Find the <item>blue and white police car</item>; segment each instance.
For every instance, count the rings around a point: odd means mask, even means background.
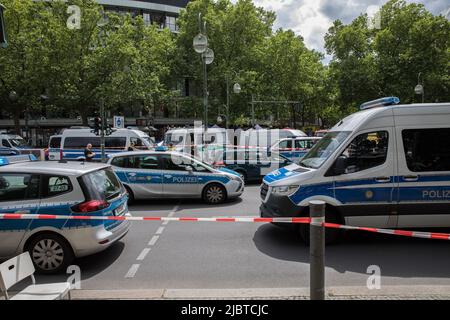
[[[207,204],[219,204],[229,199],[238,197],[244,192],[244,183],[240,174],[228,169],[216,169],[201,161],[186,154],[176,152],[139,151],[135,152],[126,152],[110,156],[109,162],[129,193],[130,201],[137,199],[167,198],[202,198]]]
[[[450,103],[437,103],[400,105],[397,97],[388,97],[362,104],[360,111],[345,118],[336,125],[304,156],[300,162],[277,170],[265,176],[261,189],[262,204],[260,208],[261,217],[285,217],[308,216],[308,203],[312,200],[321,200],[326,202],[327,206],[326,220],[336,223],[367,227],[400,228],[450,227]],[[327,229],[328,243],[336,240],[339,234],[338,230]],[[299,234],[308,242],[308,225],[301,225]]]
[[[41,214],[58,215],[121,216],[128,215],[127,192],[109,165],[92,163],[36,161],[32,154],[0,158],[0,213],[11,214]],[[0,224],[0,259],[6,259],[25,251],[29,251],[36,269],[42,273],[54,273],[65,270],[74,258],[89,255],[104,250],[123,237],[129,231],[130,221],[108,220],[19,220],[1,219]]]

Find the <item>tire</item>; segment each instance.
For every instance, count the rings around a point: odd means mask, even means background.
[[[41,233],[31,239],[27,247],[36,270],[38,273],[47,274],[52,274],[67,270],[66,269],[74,259],[73,250],[67,241],[62,237],[56,234],[50,233]]]
[[[135,198],[133,193],[130,187],[124,185],[125,188],[128,194],[128,205],[135,203]]]
[[[220,204],[226,201],[227,197],[226,191],[224,187],[222,185],[214,183],[215,184],[211,184],[207,185],[203,191],[203,200],[208,204]]]
[[[325,228],[325,244],[327,245],[334,244],[339,242],[343,235],[343,231],[338,229]],[[309,246],[310,242],[310,224],[301,224],[298,229],[299,234],[301,239],[305,244]],[[335,209],[331,209],[327,205],[326,212],[326,216],[325,220],[329,223],[341,224],[342,222],[338,214]],[[309,210],[307,210],[307,215],[309,218]]]

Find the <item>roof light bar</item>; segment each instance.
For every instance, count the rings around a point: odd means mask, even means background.
[[[360,110],[364,110],[373,108],[378,107],[386,106],[395,105],[400,103],[400,99],[397,97],[385,97],[383,98],[367,102],[360,105]]]
[[[38,161],[38,159],[32,154],[25,154],[27,155],[8,156],[4,157],[0,157],[0,166],[4,166],[15,163],[25,162]]]

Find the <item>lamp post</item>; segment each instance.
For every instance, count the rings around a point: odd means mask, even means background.
[[[420,83],[420,81],[421,71],[418,75],[418,81],[417,79],[418,84],[416,86],[414,90],[417,95],[422,95],[422,103],[424,103],[424,88],[423,84]]]
[[[208,99],[207,76],[207,65],[211,64],[214,60],[214,51],[208,47],[207,29],[206,27],[207,25],[205,21],[202,27],[202,17],[200,12],[199,14],[199,34],[194,37],[193,44],[194,50],[201,55],[203,67],[203,75],[204,81],[203,85],[204,97],[204,132],[206,133],[208,126]]]
[[[5,8],[0,2],[0,48],[6,48],[8,44],[7,41],[6,31],[5,26],[4,17],[3,13],[5,9]]]
[[[229,117],[230,103],[230,88],[229,84],[230,80],[229,76],[227,76],[226,82],[227,90],[227,95],[226,114],[226,129],[230,128],[229,127],[229,123],[230,115]],[[239,94],[241,91],[241,87],[239,83],[235,83],[233,86],[233,91],[235,94]],[[237,76],[237,74],[235,71],[235,75]]]

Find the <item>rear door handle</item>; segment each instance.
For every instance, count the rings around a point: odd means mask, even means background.
[[[413,181],[418,181],[419,177],[418,176],[414,176],[410,175],[412,176],[403,176],[403,180],[406,181],[410,182]]]
[[[29,214],[32,212],[29,210],[21,210],[14,212],[14,214]]]
[[[376,183],[377,182],[386,183],[391,181],[391,178],[389,177],[379,177],[375,178]]]

